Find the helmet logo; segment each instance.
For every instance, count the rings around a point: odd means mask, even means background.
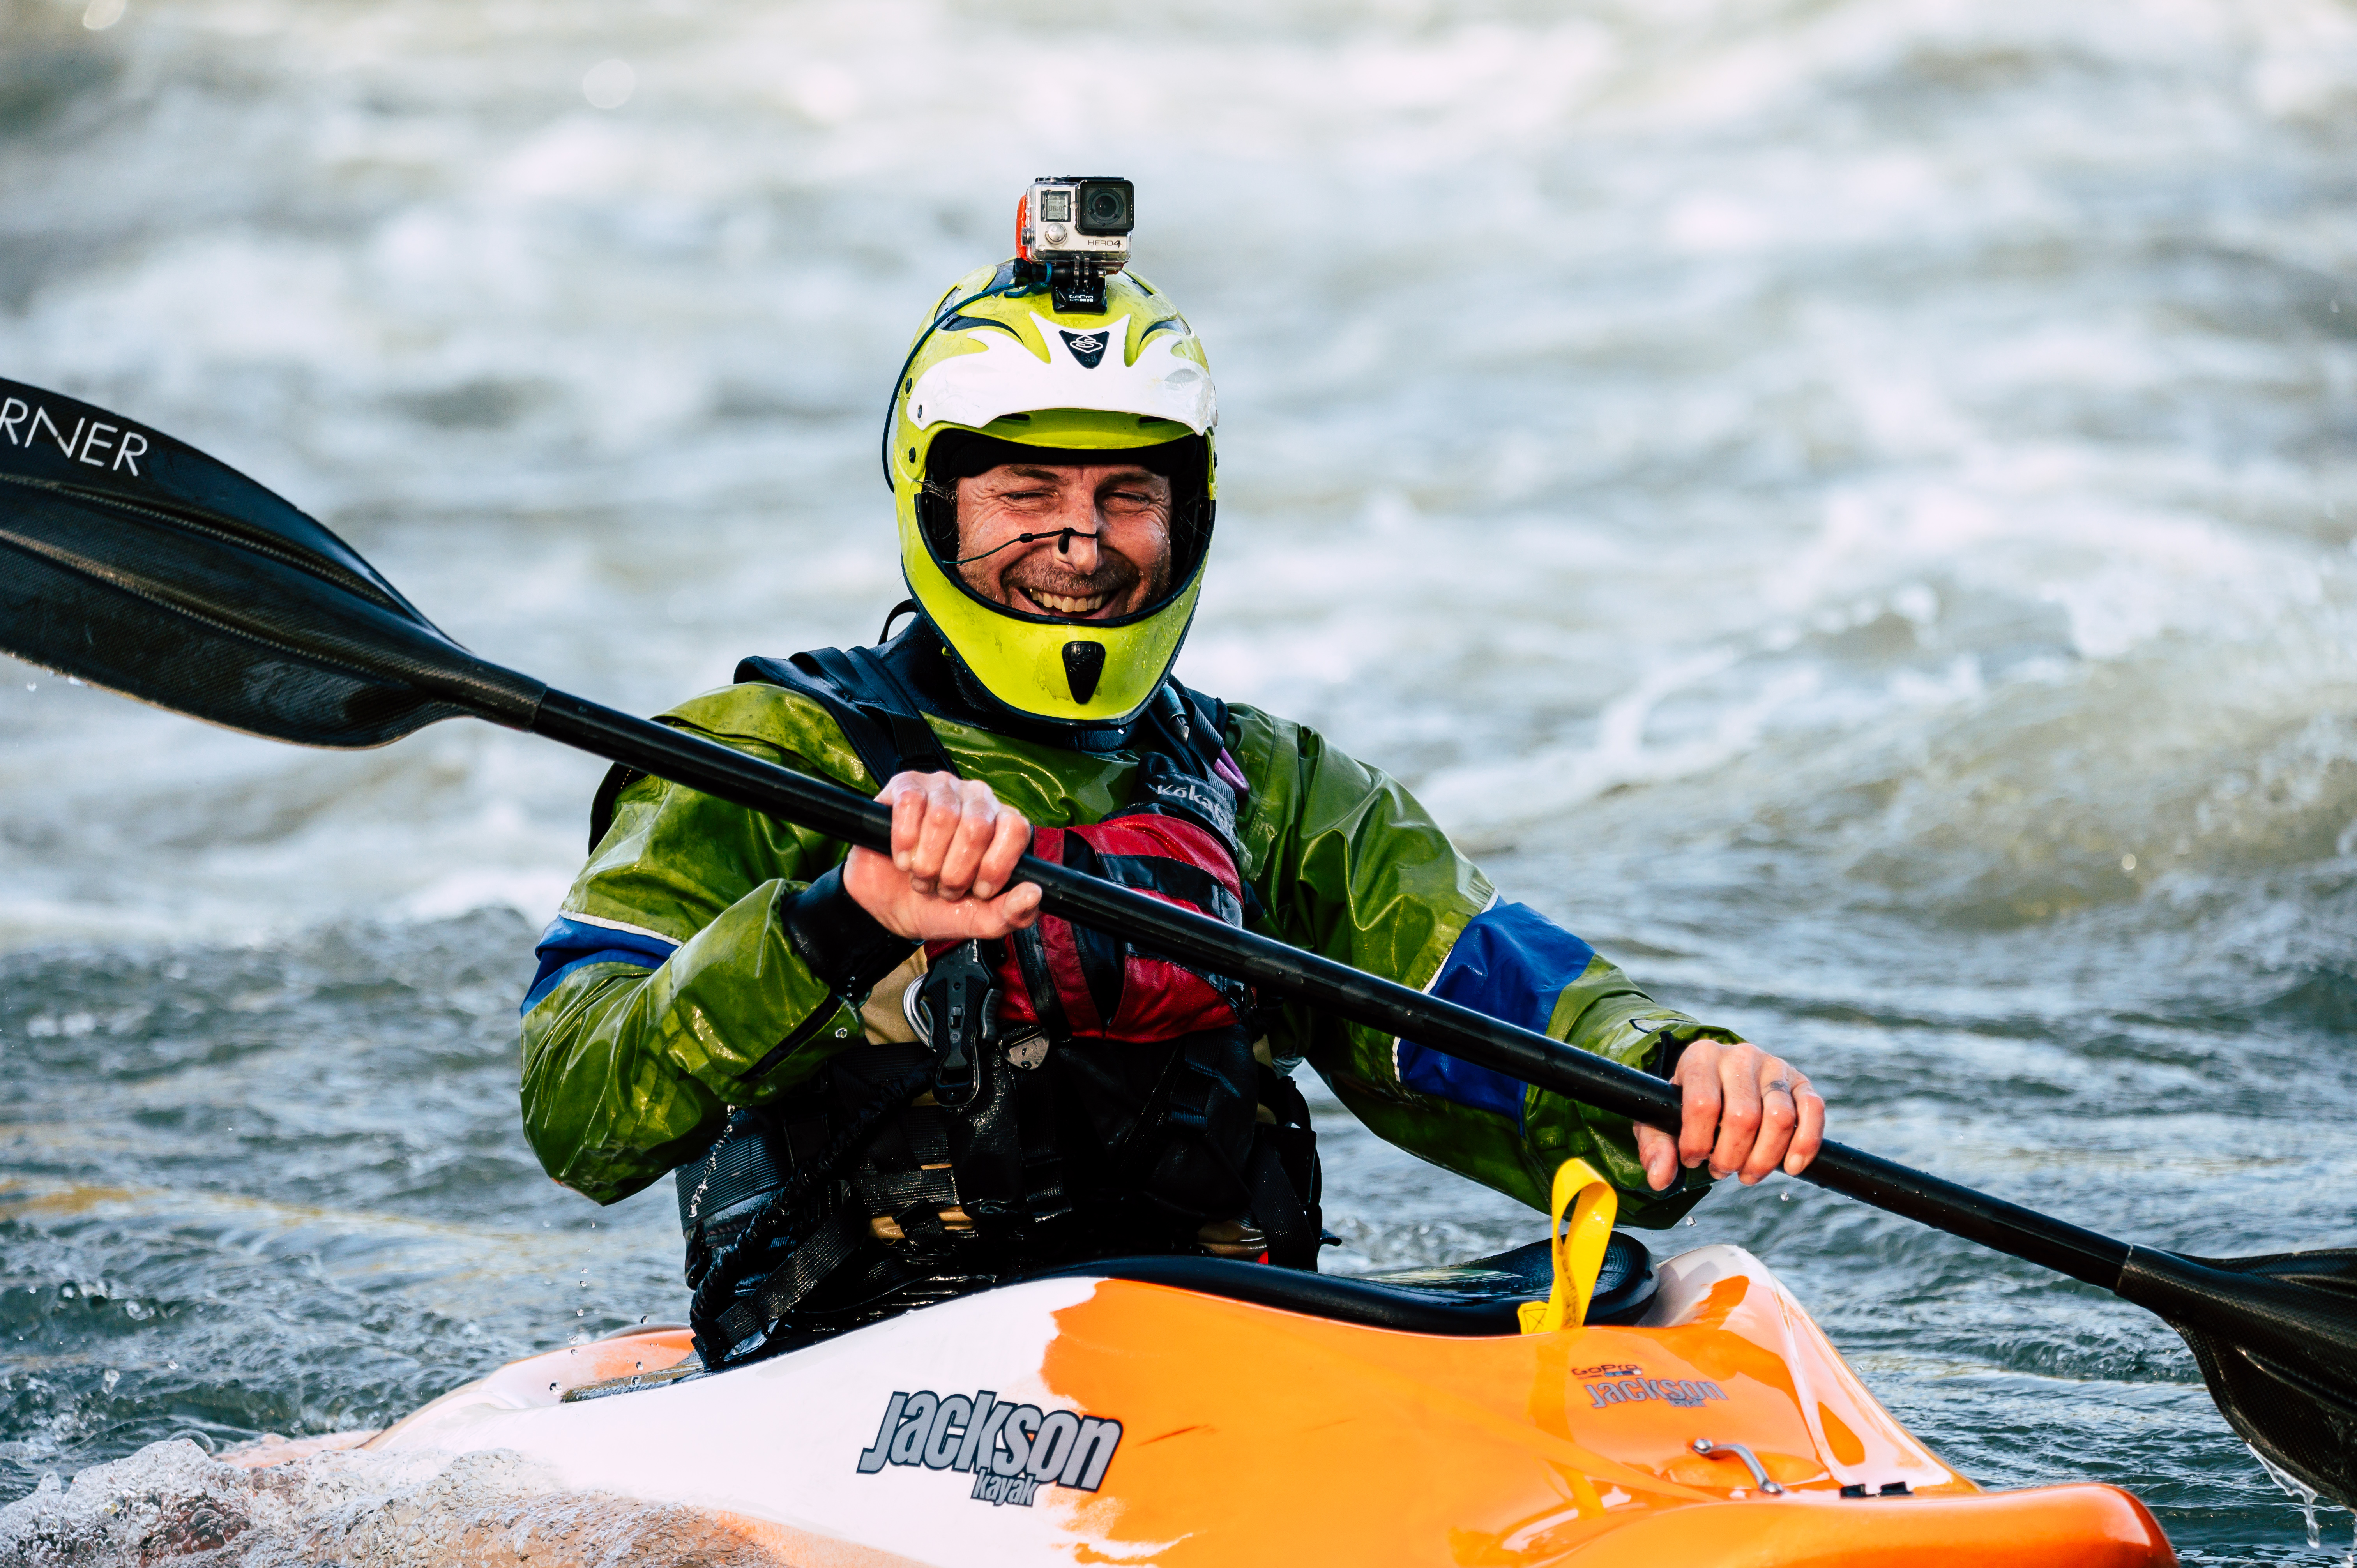
[[[1107,337],[1102,333],[1076,333],[1058,328],[1070,351],[1084,369],[1095,370],[1102,360],[1108,345]]]
[[[1075,702],[1084,703],[1090,701],[1098,686],[1105,664],[1106,650],[1103,644],[1092,641],[1072,640],[1064,645],[1061,655],[1069,687]]]

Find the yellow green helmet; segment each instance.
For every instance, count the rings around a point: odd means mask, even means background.
[[[1155,694],[1176,660],[1197,606],[1213,521],[1215,394],[1200,342],[1175,306],[1144,279],[1125,271],[1105,277],[1102,309],[1058,311],[1034,270],[1016,261],[964,276],[939,300],[915,340],[894,391],[883,457],[895,497],[903,574],[914,600],[958,662],[990,699],[1021,719],[1074,728],[1125,725]],[[1125,453],[1172,478],[1171,567],[1167,593],[1132,616],[1085,621],[1021,612],[976,594],[958,572],[954,489],[943,486],[940,462],[1009,461],[999,442],[1039,451],[1043,461],[1080,464]]]

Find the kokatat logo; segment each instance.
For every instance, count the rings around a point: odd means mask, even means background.
[[[1208,784],[1189,777],[1173,773],[1148,780],[1147,789],[1157,799],[1172,802],[1208,819],[1232,836],[1234,811],[1232,798],[1223,790],[1215,790]]]
[[[1092,1493],[1098,1489],[1122,1437],[1122,1423],[1070,1410],[1000,1402],[992,1390],[970,1396],[921,1391],[891,1394],[873,1443],[857,1456],[857,1474],[876,1474],[888,1464],[974,1474],[973,1499],[1029,1507],[1039,1486],[1050,1483]]]

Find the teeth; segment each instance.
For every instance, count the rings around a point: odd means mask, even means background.
[[[1107,594],[1081,596],[1071,596],[1027,589],[1029,596],[1045,609],[1059,615],[1080,616],[1091,614],[1107,603],[1111,596]]]

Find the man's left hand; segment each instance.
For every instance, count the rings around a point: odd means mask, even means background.
[[[1691,1169],[1707,1162],[1714,1179],[1738,1174],[1746,1185],[1754,1185],[1781,1165],[1787,1175],[1800,1175],[1823,1144],[1825,1102],[1803,1073],[1749,1042],[1729,1045],[1700,1037],[1684,1047],[1671,1079],[1683,1091],[1683,1122],[1677,1137],[1641,1123],[1635,1130],[1638,1153],[1651,1186],[1657,1192],[1670,1187],[1681,1165]]]

